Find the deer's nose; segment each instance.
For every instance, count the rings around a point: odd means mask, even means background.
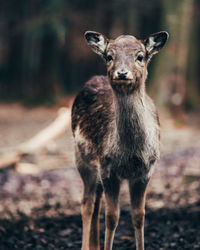
[[[128,72],[120,72],[118,71],[117,73],[118,79],[123,80],[125,80],[127,76]]]

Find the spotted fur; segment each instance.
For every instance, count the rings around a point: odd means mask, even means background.
[[[94,160],[100,164],[106,165],[106,172],[115,171],[120,179],[127,178],[131,175],[146,178],[151,166],[159,156],[159,130],[158,117],[153,102],[146,94],[144,100],[137,92],[133,95],[121,96],[117,93],[113,94],[107,77],[103,76],[96,76],[91,79],[84,87],[75,100],[72,111],[72,128],[75,139],[77,151],[81,154],[81,159],[87,164]]]
[[[86,32],[86,38],[89,45],[95,52],[103,57],[107,66],[108,76],[95,76],[85,84],[83,88],[77,96],[72,107],[72,129],[75,140],[76,163],[84,184],[84,191],[82,205],[83,231],[83,239],[82,250],[99,249],[99,243],[95,240],[98,236],[92,236],[88,238],[92,229],[96,223],[91,222],[92,214],[94,203],[98,206],[100,198],[99,193],[95,196],[97,187],[102,186],[104,190],[106,199],[106,230],[105,250],[111,250],[113,238],[119,215],[118,210],[118,198],[120,183],[123,179],[127,179],[129,183],[132,206],[133,210],[132,214],[136,232],[137,250],[144,250],[143,234],[145,193],[147,184],[152,174],[156,161],[159,157],[160,152],[159,147],[159,141],[160,137],[158,113],[152,100],[147,94],[145,90],[145,82],[147,75],[147,66],[152,53],[155,54],[164,44],[166,39],[166,35],[162,33],[155,34],[151,37],[143,42],[132,36],[121,36],[114,40],[109,40],[104,36],[99,33],[93,32]],[[86,212],[89,208],[90,213]],[[95,226],[94,230],[98,232]]]

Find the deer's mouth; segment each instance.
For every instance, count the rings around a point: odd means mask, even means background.
[[[112,82],[115,83],[125,84],[134,83],[134,79],[122,79],[124,80],[120,79],[113,79]]]
[[[130,78],[128,79],[112,79],[111,81],[113,86],[114,85],[127,85],[125,86],[134,85],[137,81],[137,79]]]
[[[137,78],[133,79],[125,79],[123,80],[119,79],[115,79],[111,80],[111,85],[113,89],[114,90],[118,92],[119,93],[131,93],[135,90],[138,89],[139,85],[139,82]]]

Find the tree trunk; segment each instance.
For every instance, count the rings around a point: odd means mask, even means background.
[[[176,1],[170,0],[164,0],[163,3],[163,25],[162,29],[165,29],[169,32],[170,36],[167,46],[160,53],[156,60],[153,78],[155,82],[151,88],[150,92],[155,98],[159,106],[162,108],[166,105],[170,110],[173,115],[180,121],[184,121],[184,111],[186,99],[186,93],[190,85],[188,80],[188,76],[190,73],[188,70],[188,58],[190,46],[191,36],[191,31],[193,26],[193,22],[194,0],[180,0]]]

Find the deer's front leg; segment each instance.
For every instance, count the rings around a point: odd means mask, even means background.
[[[112,250],[112,248],[114,236],[115,231],[118,224],[119,216],[119,204],[118,200],[120,187],[120,182],[115,176],[111,176],[111,177],[104,180],[103,183],[105,196],[106,204],[106,213],[105,211],[106,217],[106,226],[105,239],[104,250]]]
[[[147,180],[143,180],[135,181],[129,180],[129,186],[131,202],[131,210],[133,223],[135,231],[136,245],[136,249],[139,250],[144,250],[144,229],[145,209],[145,203],[146,189],[148,182]]]

